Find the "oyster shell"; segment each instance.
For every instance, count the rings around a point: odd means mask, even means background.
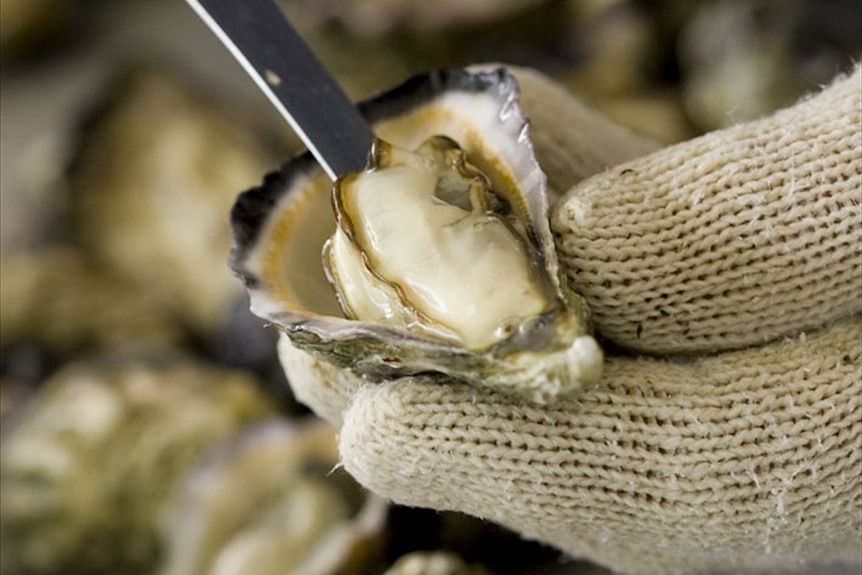
[[[441,551],[415,551],[399,558],[383,575],[492,575],[491,571],[481,565],[468,563],[457,554]]]
[[[160,554],[156,527],[180,481],[206,452],[245,426],[271,417],[274,409],[251,377],[241,371],[230,371],[184,357],[167,354],[163,356],[115,357],[79,361],[62,367],[6,426],[0,439],[0,517],[4,566],[11,573],[150,573]]]
[[[308,154],[299,157],[238,198],[230,217],[235,241],[230,265],[250,291],[252,311],[281,328],[298,348],[374,379],[434,372],[540,401],[577,388],[598,378],[603,354],[589,332],[588,312],[581,298],[563,287],[547,217],[546,178],[533,154],[528,121],[520,110],[516,80],[502,67],[493,71],[444,70],[412,78],[400,86],[360,105],[380,138],[365,173],[342,177],[335,187],[336,219],[330,206],[331,185]],[[377,259],[356,239],[384,210],[373,204],[376,190],[390,198],[421,196],[419,189],[409,189],[419,179],[430,192],[425,208],[407,199],[399,203],[417,216],[410,220],[391,219],[380,224],[401,226],[383,247],[413,249],[414,224],[431,228],[427,245],[404,254]],[[339,228],[356,250],[352,259],[332,255],[345,240],[336,233],[327,250],[331,276],[348,313],[357,302],[346,294],[368,278],[382,278],[390,291],[378,311],[401,299],[400,319],[384,321],[388,312],[345,314],[329,286],[321,258],[322,247]],[[440,240],[460,217],[478,230],[490,222],[495,231],[488,250],[476,245],[489,239],[462,231],[455,240]],[[521,285],[532,295],[491,306],[471,317],[471,309],[504,288]],[[429,316],[429,300],[442,299],[440,307],[449,309],[447,318],[417,323],[414,317]],[[408,277],[420,267],[418,258],[435,255],[430,275]],[[470,269],[488,264],[497,276],[489,281]],[[367,188],[361,201],[344,199],[356,187]],[[456,214],[445,217],[431,214],[440,204]],[[405,179],[390,178],[383,170],[394,166]],[[419,303],[415,293],[424,290],[435,292]],[[365,202],[363,220],[350,211]],[[364,275],[344,272],[350,267],[366,267]],[[394,275],[380,270],[387,262],[397,269]],[[372,300],[383,292],[362,288]],[[411,281],[420,286],[411,292],[404,286]],[[496,249],[506,253],[498,259],[491,253]]]
[[[469,2],[458,0],[441,0],[431,3],[421,0],[367,0],[360,2],[349,0],[330,0],[322,2],[318,0],[280,0],[280,4],[295,17],[323,25],[334,20],[361,37],[374,37],[401,31],[439,33],[447,29],[497,21],[530,8],[547,2],[543,0],[473,0]]]
[[[0,5],[0,59],[5,62],[39,56],[50,49],[59,47],[68,37],[76,22],[75,15],[80,8],[75,1],[69,2],[53,0],[3,0]]]
[[[4,270],[0,280],[0,351],[21,342],[35,344],[58,356],[81,350],[89,346],[118,350],[165,349],[182,342],[183,333],[157,299],[149,292],[135,289],[130,283],[92,264],[79,250],[66,246],[52,246],[34,250],[0,254],[0,266]]]
[[[319,420],[291,421],[274,417],[251,428],[216,451],[188,477],[165,525],[167,558],[160,575],[210,575],[312,573],[320,575],[369,572],[382,560],[389,506],[384,500],[364,490],[339,468],[335,428]]]
[[[81,134],[81,146],[70,167],[69,180],[72,201],[73,233],[89,258],[158,301],[165,310],[204,339],[218,329],[231,304],[241,296],[242,289],[224,266],[224,255],[231,243],[223,218],[233,202],[236,189],[254,184],[260,173],[275,164],[273,153],[245,118],[232,114],[223,103],[202,97],[195,86],[167,67],[142,64],[122,68],[96,107]]]

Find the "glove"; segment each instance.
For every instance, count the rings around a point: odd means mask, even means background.
[[[775,115],[655,151],[655,144],[612,126],[535,71],[513,70],[521,86],[523,107],[531,120],[535,149],[555,191],[569,190],[554,205],[551,218],[562,268],[570,287],[585,297],[607,356],[601,383],[548,405],[532,405],[473,386],[417,376],[376,384],[317,360],[281,340],[279,352],[297,398],[340,427],[340,454],[345,468],[365,487],[398,503],[474,514],[622,573],[685,573],[792,566],[805,562],[862,561],[862,130],[862,74],[858,68],[823,91]]]

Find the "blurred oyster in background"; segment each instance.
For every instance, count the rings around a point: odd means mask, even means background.
[[[23,342],[36,345],[57,356],[68,354],[94,347],[116,349],[167,348],[180,342],[183,335],[179,326],[170,318],[150,292],[132,289],[129,282],[98,269],[84,258],[81,252],[67,245],[0,255],[3,272],[0,276],[0,349]]]
[[[443,552],[427,552],[417,551],[404,556],[397,560],[383,575],[492,575],[490,571],[483,566],[476,564],[468,564],[462,558],[455,554]]]
[[[77,8],[75,0],[0,0],[0,57],[4,62],[33,55],[55,47],[64,40],[70,32]]]
[[[3,116],[0,122],[0,196],[0,253],[31,249],[53,238],[63,226],[68,206],[68,196],[64,181],[69,152],[68,132],[57,118],[63,114],[42,106],[22,110],[23,105],[32,104],[34,94],[67,102],[62,91],[47,91],[38,81],[28,82],[26,75],[4,75],[0,106]]]
[[[250,423],[269,416],[273,410],[252,379],[242,372],[228,371],[179,356],[159,356],[74,362],[57,371],[3,432],[0,456],[0,513],[3,573],[148,573],[156,564],[161,553],[156,530],[180,478],[197,463],[204,452]]]
[[[432,2],[425,0],[279,0],[281,4],[291,17],[320,22],[336,21],[360,36],[371,36],[389,33],[396,29],[428,32],[439,30],[448,26],[472,24],[494,20],[548,0],[436,0]]]
[[[166,545],[169,551],[162,575],[266,575],[305,574],[325,575],[369,573],[380,563],[388,505],[380,499],[364,491],[343,470],[335,468],[338,460],[334,427],[317,420],[293,423],[277,418],[250,429],[241,437],[222,448],[191,476],[165,524]]]
[[[806,93],[828,83],[836,74],[850,69],[853,60],[862,56],[862,3],[839,0],[794,0],[787,2],[722,2],[702,3],[683,31],[680,40],[680,62],[684,75],[685,105],[692,120],[701,130],[709,130],[756,118],[791,104]]]
[[[223,323],[206,343],[205,353],[219,364],[230,368],[241,369],[249,372],[259,379],[263,389],[274,401],[282,413],[298,415],[308,410],[297,403],[294,397],[278,358],[277,349],[278,331],[272,326],[262,324],[259,318],[250,312],[250,303],[247,296],[236,300],[227,312]]]
[[[225,263],[230,244],[226,218],[237,192],[255,184],[263,174],[278,163],[273,153],[248,125],[164,70],[146,66],[132,69],[118,81],[108,101],[85,128],[80,153],[73,165],[70,177],[76,236],[92,258],[157,299],[183,323],[199,334],[209,334],[222,322],[232,301],[241,295],[241,285],[231,275]]]
[[[579,63],[572,68],[570,85],[578,94],[607,96],[630,93],[650,84],[655,79],[660,38],[647,10],[635,2],[619,0],[612,2],[572,2],[572,35],[578,51]]]
[[[348,0],[277,0],[289,19],[353,100],[366,99],[385,87],[394,85],[418,72],[441,68],[463,67],[480,62],[501,62],[550,68],[568,62],[565,34],[566,0],[479,0],[471,2],[448,0],[429,2],[414,0],[367,0],[359,3]]]
[[[39,351],[29,346],[25,346],[3,356],[0,368],[0,430],[30,401],[35,394],[34,381],[40,379],[44,371]],[[15,357],[9,360],[9,354]]]
[[[572,0],[570,32],[576,64],[561,73],[571,90],[609,118],[639,133],[653,137],[666,144],[681,141],[693,136],[693,131],[686,117],[678,94],[668,87],[664,74],[670,45],[668,28],[676,25],[677,11],[671,10],[657,12],[642,3],[631,0]],[[661,22],[664,17],[670,22]]]
[[[383,86],[388,86],[406,77],[418,66],[422,66],[423,60],[408,49],[396,50],[392,44],[335,33],[327,29],[311,28],[303,36],[318,58],[326,64],[327,68],[348,96],[353,100],[358,100],[378,91]]]
[[[685,114],[678,94],[668,90],[661,90],[631,96],[623,95],[605,100],[594,105],[604,115],[615,122],[637,133],[651,137],[664,144],[677,143],[691,138],[695,133]]]

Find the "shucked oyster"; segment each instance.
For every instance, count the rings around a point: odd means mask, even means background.
[[[501,68],[493,72],[443,71],[413,78],[396,89],[360,105],[379,137],[365,172],[342,177],[333,188],[309,156],[302,156],[267,178],[262,186],[240,195],[231,215],[235,241],[231,265],[250,290],[253,312],[279,326],[298,348],[372,378],[434,372],[541,401],[591,382],[599,376],[603,354],[589,332],[587,309],[580,298],[561,287],[553,241],[548,225],[545,177],[534,156],[527,122],[518,105],[515,79]],[[320,261],[324,243],[326,267]],[[335,283],[336,298],[326,279]]]

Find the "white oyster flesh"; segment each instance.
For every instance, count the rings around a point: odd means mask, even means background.
[[[335,203],[340,224],[325,248],[325,262],[345,313],[354,318],[382,322],[445,339],[451,339],[472,350],[484,350],[512,334],[524,319],[540,315],[549,305],[548,286],[532,257],[505,202],[495,195],[483,174],[466,162],[462,151],[449,138],[431,138],[413,152],[380,142],[375,146],[375,168],[345,177],[336,188]]]

